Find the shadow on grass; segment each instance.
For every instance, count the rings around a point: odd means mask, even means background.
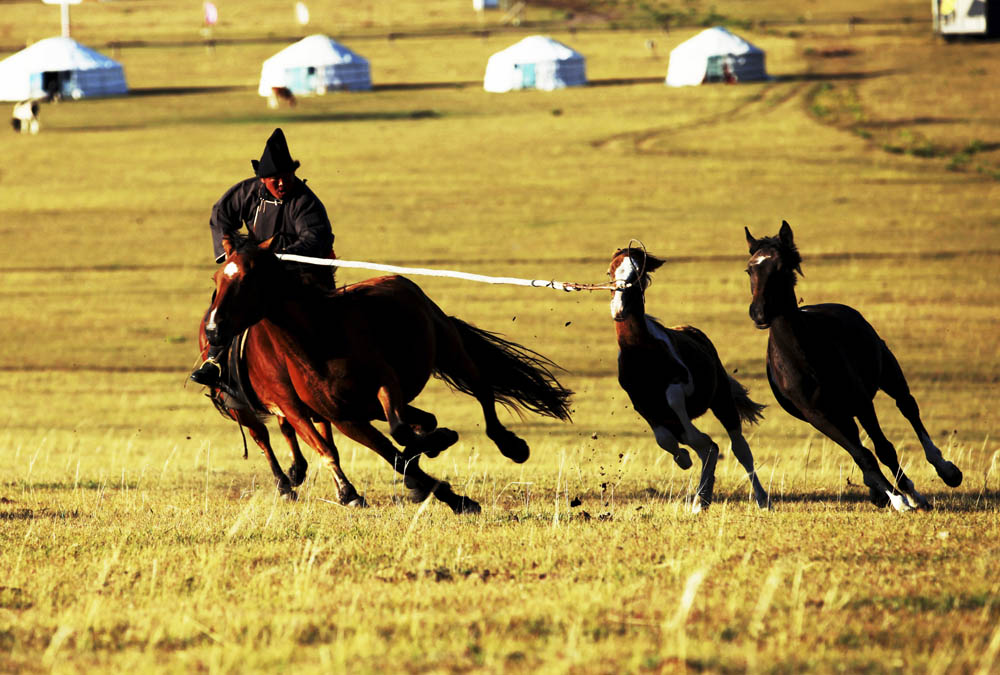
[[[46,508],[37,509],[25,508],[20,508],[9,511],[0,511],[0,522],[7,521],[24,521],[40,519],[55,519],[62,520],[79,518],[81,514],[76,510],[69,511],[63,510],[52,511]]]
[[[195,123],[199,124],[236,125],[329,122],[400,121],[407,121],[442,118],[441,114],[433,110],[419,109],[417,110],[352,112],[332,113],[327,112],[305,113],[267,113],[230,117],[182,117],[116,124],[103,124],[71,126],[47,127],[48,133],[75,132],[122,131],[132,129],[146,129],[166,127]]]
[[[899,70],[884,70],[882,71],[859,72],[825,73],[810,73],[788,74],[773,76],[771,81],[778,82],[813,82],[836,81],[857,81],[873,79],[895,75],[904,73]]]
[[[921,492],[934,506],[935,510],[952,513],[973,513],[992,512],[1000,510],[1000,490],[984,490],[976,493],[943,491],[930,492],[925,490]],[[771,501],[774,506],[801,504],[806,505],[871,505],[874,510],[880,510],[872,504],[867,490],[852,485],[840,495],[826,492],[771,494]],[[630,507],[654,501],[672,501],[691,497],[682,490],[671,493],[652,487],[625,491],[615,490],[613,500],[619,507],[624,505]],[[747,490],[737,489],[731,492],[716,491],[714,502],[717,505],[727,501],[732,504],[750,501]],[[610,495],[592,494],[583,497],[584,503],[589,502],[592,508],[595,501],[608,502]]]

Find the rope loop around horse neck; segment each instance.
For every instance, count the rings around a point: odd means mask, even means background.
[[[629,259],[635,261],[632,256],[633,246],[633,242],[638,243],[638,250],[641,250],[643,254],[642,263],[636,281],[628,284],[625,288],[638,283],[642,292],[644,293],[645,288],[642,284],[642,280],[645,275],[647,260],[647,252],[644,243],[640,240],[631,237],[627,247]]]

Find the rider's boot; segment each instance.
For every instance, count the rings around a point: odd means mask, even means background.
[[[210,346],[205,361],[194,371],[190,374],[190,379],[199,384],[210,387],[219,387],[222,371],[222,367],[219,361],[220,354],[224,351],[223,347]]]

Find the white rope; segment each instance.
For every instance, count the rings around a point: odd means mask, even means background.
[[[527,279],[508,277],[498,277],[447,270],[441,270],[425,268],[411,268],[384,264],[336,259],[319,258],[290,254],[277,254],[278,259],[309,264],[339,267],[369,269],[393,273],[455,278],[483,283],[525,286],[567,291],[596,290],[620,290],[628,287],[611,284],[583,284],[572,282],[562,282],[553,280]]]

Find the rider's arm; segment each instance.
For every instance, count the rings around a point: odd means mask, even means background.
[[[302,203],[302,208],[294,213],[290,229],[294,232],[295,240],[284,248],[284,252],[293,254],[325,258],[330,256],[332,251],[334,238],[331,225],[325,209],[320,201],[314,197]]]
[[[237,233],[247,219],[246,208],[253,198],[259,179],[252,178],[240,182],[230,188],[213,206],[210,221],[210,226],[216,262],[221,262],[225,256],[222,244],[222,240],[225,235]]]

